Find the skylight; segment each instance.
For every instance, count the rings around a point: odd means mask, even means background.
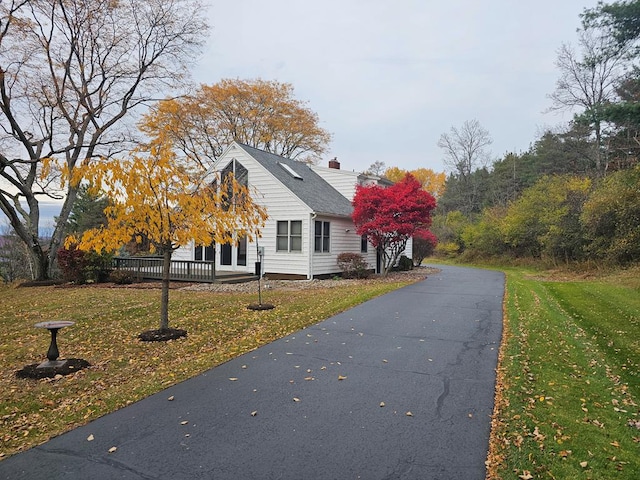
[[[299,180],[303,180],[303,178],[290,167],[290,166],[280,162],[277,163],[281,167],[294,178],[298,179]]]

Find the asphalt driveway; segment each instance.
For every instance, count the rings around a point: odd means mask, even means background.
[[[441,271],[423,281],[370,301],[320,323],[279,340],[139,402],[0,462],[0,479],[234,479],[484,479],[495,382],[495,371],[502,326],[503,274],[492,271],[438,265]]]

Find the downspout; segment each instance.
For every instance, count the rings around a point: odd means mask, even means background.
[[[309,267],[308,271],[309,271],[308,279],[309,281],[313,280],[313,270],[314,256],[315,226],[314,221],[317,215],[314,211],[310,214],[309,237]]]

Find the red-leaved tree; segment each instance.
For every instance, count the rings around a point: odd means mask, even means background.
[[[425,258],[432,255],[438,242],[436,236],[430,230],[424,229],[420,229],[414,232],[412,250],[412,259],[414,263],[414,266],[419,266]]]
[[[378,250],[382,258],[382,275],[386,276],[391,268],[405,249],[408,240],[419,230],[428,228],[431,223],[431,213],[436,206],[436,200],[431,194],[423,190],[421,185],[411,174],[407,174],[400,182],[386,188],[377,185],[367,186],[358,186],[353,201],[354,210],[352,216],[358,235],[366,235],[370,243]]]

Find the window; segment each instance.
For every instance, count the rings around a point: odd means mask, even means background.
[[[241,163],[234,159],[222,170],[221,169],[220,178],[222,185],[232,176],[240,186],[248,188],[248,171]],[[227,190],[227,196],[222,207],[225,211],[229,209],[234,202],[233,193],[231,183],[226,186]]]
[[[236,261],[238,266],[247,266],[247,237],[242,237],[238,240],[237,249],[237,259]]]
[[[277,221],[276,246],[276,251],[302,251],[302,221]]]
[[[223,183],[229,175],[233,174],[237,182],[244,187],[248,187],[248,172],[246,168],[239,162],[234,159],[221,171],[221,178]]]
[[[315,224],[315,237],[314,248],[315,252],[330,252],[330,222],[316,221]]]
[[[361,238],[361,253],[367,253],[368,249],[368,240],[366,235],[363,235]]]
[[[199,245],[195,247],[195,251],[194,260],[197,261],[213,261],[214,259],[215,244],[211,243],[210,245],[206,246]]]
[[[283,168],[286,172],[294,178],[300,180],[302,180],[302,178],[299,174],[294,171],[292,167],[286,164],[279,162],[278,161],[278,165]]]

